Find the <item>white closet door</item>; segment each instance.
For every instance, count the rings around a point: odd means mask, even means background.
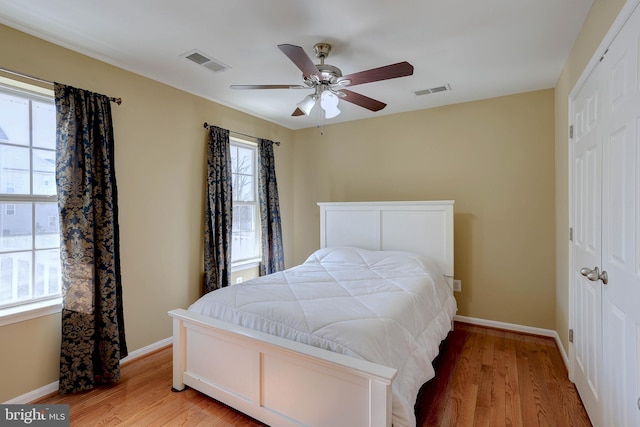
[[[603,286],[603,345],[605,409],[604,414],[604,425],[613,427],[632,426],[640,425],[638,401],[640,386],[639,368],[640,357],[640,239],[638,235],[640,218],[639,175],[640,92],[638,88],[638,55],[640,31],[640,11],[636,10],[611,45],[601,64],[607,93],[605,132],[603,140],[602,259],[602,270],[606,271],[609,283]]]
[[[603,112],[600,67],[597,66],[573,100],[574,110],[573,122],[574,132],[572,143],[572,163],[573,259],[571,288],[573,297],[574,341],[572,356],[573,379],[592,422],[596,427],[603,426],[602,399],[602,329],[601,307],[602,289],[600,280],[591,281],[579,271],[584,268],[593,268],[601,265],[601,191]]]

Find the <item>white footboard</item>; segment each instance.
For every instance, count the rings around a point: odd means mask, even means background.
[[[347,426],[391,427],[391,383],[396,374],[395,369],[313,347],[230,324],[177,308],[168,313],[173,319],[173,388],[180,391],[187,385],[252,417],[272,426]]]

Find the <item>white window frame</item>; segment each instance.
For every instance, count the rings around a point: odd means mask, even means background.
[[[232,261],[231,268],[232,272],[240,271],[251,268],[259,267],[261,261],[260,222],[260,215],[258,195],[258,176],[257,172],[258,152],[257,153],[258,148],[257,143],[233,137],[230,137],[230,142],[231,146],[235,146],[252,149],[254,153],[253,163],[254,167],[252,172],[254,197],[254,202],[233,202],[234,205],[248,205],[255,206],[256,218],[256,223],[255,225],[257,233],[258,256],[253,258],[234,260],[233,253],[232,254]]]
[[[11,324],[61,312],[62,304],[62,298],[61,293],[56,295],[51,295],[44,298],[39,298],[27,300],[22,302],[0,308],[0,326]],[[40,87],[17,81],[0,76],[0,85],[4,91],[11,92],[26,96],[35,100],[44,100],[49,101],[53,100],[54,96],[53,90]],[[5,203],[10,202],[25,202],[32,203],[32,206],[40,202],[49,202],[57,200],[57,196],[21,195],[11,195],[9,184],[6,189],[6,194],[0,194],[0,201]],[[32,232],[35,232],[35,224],[32,224]],[[32,221],[35,222],[36,218],[32,213]],[[33,187],[33,173],[30,180]],[[9,142],[3,140],[4,145]],[[15,183],[12,183],[14,188]]]

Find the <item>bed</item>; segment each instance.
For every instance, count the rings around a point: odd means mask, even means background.
[[[179,391],[189,386],[272,426],[414,426],[413,406],[419,387],[434,375],[431,364],[440,342],[451,328],[455,307],[451,285],[453,276],[453,201],[430,202],[320,203],[320,249],[309,256],[305,263],[288,270],[207,294],[187,310],[179,309],[168,312],[173,319],[173,388]]]

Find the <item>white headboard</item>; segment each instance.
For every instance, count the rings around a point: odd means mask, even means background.
[[[353,246],[371,250],[400,250],[411,251],[427,257],[439,264],[451,282],[454,272],[453,221],[454,201],[409,201],[405,202],[320,202],[320,248],[340,246]]]

